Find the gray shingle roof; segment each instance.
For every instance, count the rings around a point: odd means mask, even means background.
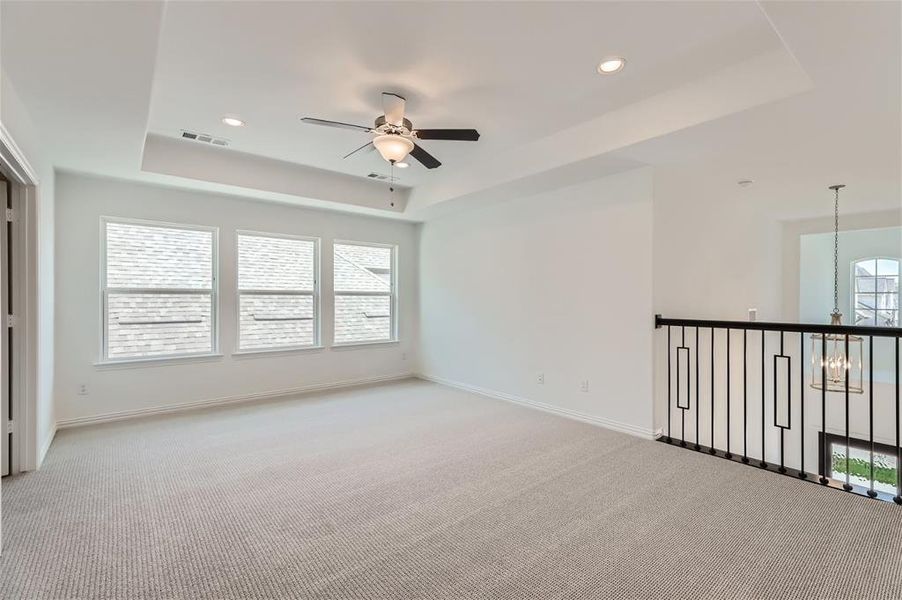
[[[180,288],[206,290],[196,294],[109,292],[107,296],[107,342],[109,358],[147,357],[212,352],[212,264],[213,232],[109,221],[106,228],[107,288],[144,289]],[[335,243],[334,250],[335,322],[334,341],[340,344],[391,339],[391,284],[392,252],[390,248]],[[240,234],[238,248],[238,279],[240,288],[246,290],[312,292],[315,284],[315,242],[307,240]],[[307,346],[315,343],[314,303],[312,295],[242,294],[239,301],[240,346],[242,350]],[[341,295],[341,292],[370,293],[374,295]]]
[[[242,295],[240,299],[240,349],[245,350],[286,347],[307,346],[315,344],[313,296]]]
[[[107,288],[181,288],[211,290],[213,231],[170,228],[109,221],[106,225]],[[107,296],[107,352],[109,358],[145,357],[210,352],[212,348],[212,297],[209,291],[201,294],[141,294],[129,292],[110,292]]]
[[[363,292],[369,291],[376,292],[387,292],[391,291],[390,280],[391,258],[391,248],[334,244],[334,287],[336,292],[346,291]]]
[[[108,222],[106,228],[107,264],[107,286],[130,288],[178,288],[209,289],[212,285],[212,231],[168,228],[116,222]]]
[[[238,280],[240,289],[275,290],[301,290],[314,291],[314,266],[315,242],[308,240],[268,237],[246,234],[240,234],[238,238]]]
[[[334,244],[334,286],[336,294],[335,301],[334,340],[336,344],[387,340],[392,338],[391,299],[386,294],[391,292],[392,249],[383,247],[343,244]],[[364,296],[341,296],[341,292],[368,292],[384,295]]]
[[[391,338],[390,296],[347,296],[335,295],[335,321],[334,342],[338,344],[358,342],[387,340]]]

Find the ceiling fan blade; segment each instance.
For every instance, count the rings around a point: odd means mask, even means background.
[[[415,144],[413,149],[409,154],[429,169],[433,169],[441,166],[441,162],[439,161],[420,146]]]
[[[372,128],[368,127],[351,124],[308,117],[305,117],[300,120],[305,123],[324,126],[347,129],[363,131],[364,132],[370,132]]]
[[[361,150],[365,150],[367,152],[371,152],[376,148],[372,142],[369,142],[358,148],[343,156],[343,159],[346,159],[351,156],[361,151]]]
[[[403,125],[406,101],[404,97],[390,92],[382,92],[382,102],[384,114],[386,122],[396,126]]]
[[[437,140],[476,141],[479,139],[480,135],[477,130],[473,129],[419,129],[415,131],[415,136],[420,139]]]

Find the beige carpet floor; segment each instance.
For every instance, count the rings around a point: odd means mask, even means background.
[[[3,480],[3,554],[0,558],[0,599],[224,599],[313,598],[344,599],[606,598],[755,599],[902,599],[902,509],[725,461],[420,381],[414,380],[281,401],[252,404],[59,432],[42,471]]]

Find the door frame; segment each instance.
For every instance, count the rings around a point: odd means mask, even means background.
[[[14,446],[10,474],[37,469],[40,458],[47,449],[38,448],[37,411],[37,198],[38,176],[5,127],[0,122],[0,171],[10,183],[14,216],[12,232],[14,260],[9,282],[13,287],[13,303],[16,320],[13,342],[13,352],[19,360],[14,360],[13,369],[10,373],[13,382],[12,403],[14,419],[13,442]]]

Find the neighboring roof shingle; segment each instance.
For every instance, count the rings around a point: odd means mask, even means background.
[[[107,296],[107,344],[109,358],[144,357],[212,352],[212,296],[213,232],[116,222],[108,222],[106,239],[108,288],[123,288],[125,292],[110,292]],[[375,295],[335,296],[334,342],[345,343],[386,340],[391,338],[391,282],[392,252],[390,248],[345,244],[334,244],[334,283],[336,292],[361,292]],[[241,289],[276,291],[313,291],[315,284],[315,242],[307,240],[240,234],[238,249],[238,282]],[[244,295],[240,297],[239,318],[241,349],[275,348],[312,345],[315,341],[313,297],[304,295]],[[198,294],[135,293],[126,290],[138,288],[159,289],[198,289]]]

